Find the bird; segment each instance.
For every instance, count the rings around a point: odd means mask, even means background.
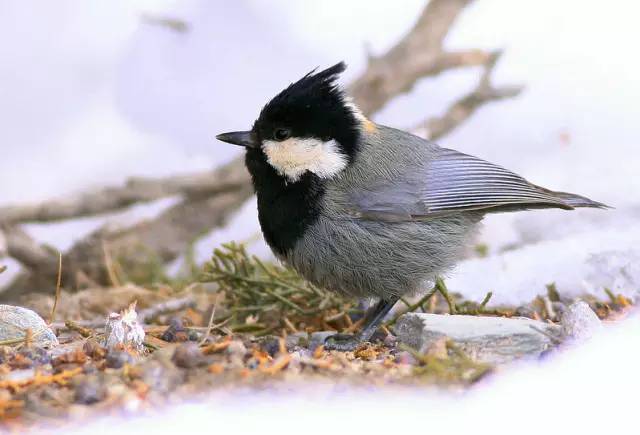
[[[362,328],[357,334],[336,334],[327,337],[323,344],[327,350],[350,351],[371,338],[387,314],[401,297],[421,292],[461,260],[485,214],[547,208],[570,210],[583,207],[607,209],[605,204],[578,195],[545,189],[502,167],[473,156],[443,147],[407,132],[375,123],[365,116],[338,82],[347,65],[341,62],[321,71],[313,70],[281,91],[265,105],[249,131],[235,131],[216,135],[218,140],[246,148],[245,161],[257,198],[258,219],[265,240],[277,258],[293,268],[309,282],[330,291],[375,301],[365,314]]]

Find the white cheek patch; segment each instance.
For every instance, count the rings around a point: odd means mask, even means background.
[[[336,142],[332,140],[326,142],[313,138],[290,138],[281,142],[268,140],[263,142],[263,149],[269,163],[277,170],[279,174],[286,177],[290,182],[297,182],[305,172],[309,171],[321,178],[331,178],[343,170],[347,165],[347,156],[341,153]]]

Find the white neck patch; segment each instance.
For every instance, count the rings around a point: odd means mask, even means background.
[[[347,156],[340,152],[338,145],[335,140],[323,141],[313,138],[290,138],[281,142],[268,140],[263,142],[263,149],[268,161],[277,171],[280,175],[284,176],[291,182],[296,182],[307,170],[322,178],[332,178],[344,169],[348,165]]]

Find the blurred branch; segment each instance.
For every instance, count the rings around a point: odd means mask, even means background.
[[[6,255],[13,258],[19,262],[24,266],[31,269],[40,269],[52,266],[57,262],[56,257],[56,251],[52,248],[45,245],[41,245],[28,235],[25,231],[18,227],[4,226],[0,226],[0,234],[4,234],[4,242],[6,246]]]
[[[442,116],[430,118],[412,129],[415,133],[434,141],[447,134],[463,123],[477,111],[481,107],[490,102],[514,97],[520,94],[524,87],[519,85],[495,87],[491,84],[491,75],[502,52],[499,51],[494,53],[487,60],[484,65],[483,71],[476,87],[469,93],[465,95],[453,103]]]
[[[116,264],[123,276],[118,278],[135,280],[138,273],[148,272],[152,264],[166,264],[188,251],[193,242],[214,229],[225,225],[233,215],[252,195],[250,179],[244,167],[243,158],[239,157],[226,165],[210,172],[160,178],[132,178],[122,186],[105,188],[64,199],[53,200],[31,205],[0,207],[0,243],[3,230],[7,254],[24,264],[25,269],[0,297],[5,300],[17,297],[24,291],[41,291],[52,288],[57,274],[57,257],[51,248],[38,244],[16,225],[27,222],[48,222],[109,213],[138,203],[152,201],[171,196],[181,196],[182,200],[152,220],[141,222],[128,228],[114,229],[106,225],[79,241],[64,255],[63,284],[68,289],[79,284],[79,277],[101,284],[108,284],[116,272],[112,269]],[[474,0],[430,0],[412,29],[390,50],[378,57],[369,55],[367,69],[347,88],[355,102],[367,116],[371,116],[400,94],[410,91],[418,80],[455,68],[480,66],[484,68],[476,89],[458,100],[440,117],[429,119],[416,128],[432,139],[448,133],[468,119],[478,108],[489,102],[518,95],[522,87],[493,87],[490,77],[500,53],[473,49],[449,52],[443,48],[444,41],[458,16]]]
[[[64,198],[50,200],[35,204],[27,205],[13,205],[0,207],[0,223],[49,222],[103,214],[120,210],[135,204],[149,202],[171,196],[181,195],[194,198],[210,196],[239,189],[248,182],[248,177],[245,173],[238,171],[225,172],[222,179],[220,171],[210,171],[200,173],[166,177],[167,178],[129,178],[122,187],[109,187]]]
[[[471,50],[459,52],[446,52],[443,47],[444,40],[458,16],[472,0],[431,0],[424,9],[414,26],[407,35],[386,53],[379,57],[369,56],[369,62],[366,70],[362,76],[355,80],[349,88],[350,93],[358,104],[363,113],[370,115],[378,111],[387,103],[397,96],[410,91],[419,79],[436,75],[448,69],[470,66],[477,66],[485,63],[492,54],[481,50]]]
[[[225,189],[214,195],[191,195],[150,221],[144,221],[125,229],[114,229],[107,224],[76,243],[64,256],[63,283],[64,287],[69,289],[77,286],[77,274],[82,271],[82,276],[98,283],[110,283],[110,278],[105,258],[104,246],[108,246],[109,253],[118,264],[125,266],[126,271],[135,274],[147,273],[150,267],[157,262],[170,262],[188,250],[190,245],[213,228],[224,226],[230,218],[252,195],[252,188],[242,159],[235,159],[230,163],[215,170],[212,174],[213,179],[226,180],[235,180],[236,190]],[[49,288],[57,273],[55,266],[49,267],[43,256],[35,257],[43,261],[23,263],[28,269],[16,278],[5,292],[0,293],[0,299],[10,299],[20,295],[23,291],[42,291]],[[6,235],[23,233],[14,227]],[[51,264],[56,263],[56,255],[48,254]],[[34,250],[37,244],[32,242],[33,252],[43,252]],[[13,257],[17,252],[9,250],[9,255]],[[24,261],[30,257],[22,256]]]

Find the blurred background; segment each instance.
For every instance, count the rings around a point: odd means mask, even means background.
[[[122,186],[129,177],[160,177],[209,171],[238,157],[239,150],[214,140],[218,132],[249,128],[264,103],[282,88],[317,66],[326,67],[344,59],[349,65],[342,82],[347,86],[367,71],[369,56],[382,56],[410,30],[426,5],[424,0],[392,2],[366,0],[309,2],[289,1],[176,1],[42,2],[0,2],[0,120],[0,208],[37,203],[109,186]],[[498,302],[540,294],[546,283],[557,282],[565,291],[584,292],[610,285],[621,291],[638,291],[640,191],[639,104],[637,7],[632,2],[475,0],[463,9],[445,37],[444,50],[504,50],[490,77],[495,86],[525,86],[519,95],[485,104],[438,143],[498,163],[545,187],[578,193],[614,206],[615,211],[544,211],[490,217],[478,242],[480,255],[471,256],[450,277],[452,288],[472,297],[493,289]],[[377,122],[406,130],[442,113],[477,86],[482,66],[452,69],[417,81],[410,92],[391,99],[371,117]],[[49,222],[27,219],[19,226],[31,240],[65,252],[106,223],[123,229],[143,219],[151,220],[181,201],[175,194],[161,199],[92,216]],[[223,225],[206,232],[195,244],[195,258],[202,262],[219,243],[230,240],[252,240],[251,251],[268,256],[268,249],[254,236],[259,233],[253,199],[246,200]],[[0,254],[10,252],[0,261],[10,267],[0,278],[6,286],[24,269],[11,253],[11,232],[16,222],[5,222],[4,237],[0,231]],[[184,255],[172,255],[169,268],[178,271]]]

